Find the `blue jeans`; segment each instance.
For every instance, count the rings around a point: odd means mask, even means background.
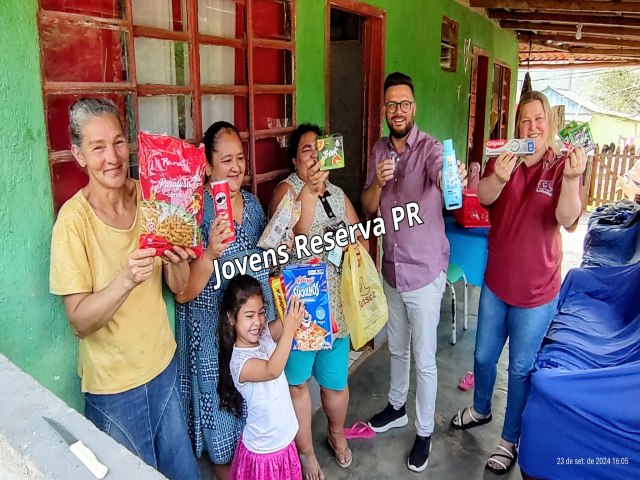
[[[115,394],[85,394],[85,416],[101,430],[128,449],[134,454],[172,480],[188,480],[201,478],[193,452],[183,411],[176,387],[177,370],[175,357],[166,369],[148,383],[124,392]]]
[[[475,385],[473,407],[476,412],[483,416],[491,413],[491,401],[496,378],[497,364],[507,338],[509,338],[509,358],[507,403],[502,435],[502,439],[511,443],[517,443],[521,433],[522,416],[530,388],[530,379],[536,355],[552,320],[555,314],[558,300],[557,296],[549,303],[534,308],[520,308],[509,305],[497,297],[487,286],[483,285],[480,297],[476,343],[474,355],[474,369]]]

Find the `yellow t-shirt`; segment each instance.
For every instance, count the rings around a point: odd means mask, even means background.
[[[162,297],[162,261],[157,257],[151,278],[135,287],[111,320],[104,327],[79,341],[78,373],[82,380],[81,391],[99,394],[120,393],[144,384],[153,379],[168,366],[175,352],[176,343],[168,321],[166,306]],[[105,288],[121,271],[130,252],[137,249],[140,232],[139,214],[130,229],[122,230],[111,227],[100,220],[80,189],[61,209],[52,233],[50,280],[50,292],[57,295],[66,295],[89,292],[97,292]],[[139,199],[140,188],[136,181]]]

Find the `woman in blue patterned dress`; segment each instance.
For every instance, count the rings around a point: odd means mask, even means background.
[[[217,336],[220,306],[228,281],[223,278],[217,280],[212,262],[217,259],[220,264],[261,251],[256,244],[266,225],[266,217],[257,197],[241,189],[246,169],[246,162],[239,134],[236,128],[228,122],[215,122],[206,132],[204,138],[208,177],[212,181],[225,179],[229,182],[230,200],[237,239],[231,243],[222,243],[231,236],[228,221],[215,215],[212,193],[209,183],[205,184],[204,215],[201,229],[205,251],[203,257],[191,263],[191,272],[188,285],[184,293],[176,297],[178,304],[176,310],[176,334],[178,346],[178,364],[181,394],[187,417],[196,455],[200,458],[205,450],[212,462],[216,477],[220,480],[227,479],[229,467],[245,421],[245,414],[238,418],[222,409],[217,391],[218,377],[218,355]],[[268,268],[256,273],[247,271],[260,282],[265,293],[267,321],[275,319],[275,311],[268,281]],[[218,281],[222,282],[219,289],[214,288]]]

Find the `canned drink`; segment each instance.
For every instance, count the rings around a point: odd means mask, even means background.
[[[214,204],[214,208],[216,215],[228,220],[230,224],[230,229],[233,234],[233,236],[225,240],[223,243],[231,243],[236,240],[235,228],[233,218],[232,207],[231,209],[230,198],[229,185],[227,180],[219,180],[210,183],[212,189]]]

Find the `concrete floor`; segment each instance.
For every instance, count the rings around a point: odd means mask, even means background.
[[[350,479],[355,480],[405,479],[462,480],[497,479],[496,475],[483,468],[498,443],[504,418],[507,384],[508,346],[504,350],[498,366],[498,375],[493,398],[493,422],[467,431],[454,431],[449,428],[450,420],[458,410],[472,404],[473,391],[463,392],[457,389],[458,380],[467,370],[472,370],[477,318],[477,309],[480,289],[469,285],[469,329],[464,333],[462,329],[462,283],[455,285],[458,302],[458,334],[456,346],[451,345],[451,327],[450,294],[446,290],[442,304],[441,321],[438,330],[438,391],[435,420],[436,424],[428,468],[420,474],[408,470],[406,466],[407,457],[415,438],[415,375],[412,368],[407,410],[410,419],[408,427],[391,430],[372,439],[350,441],[354,463],[345,470],[337,465],[326,442],[327,420],[321,410],[316,413],[313,420],[314,443],[318,459],[328,480]],[[389,354],[386,345],[372,354],[351,373],[349,378],[350,402],[346,425],[351,425],[357,421],[366,421],[386,405],[389,385]],[[589,214],[584,213],[575,232],[569,233],[563,231],[563,277],[570,268],[579,267],[582,255],[582,247]],[[500,478],[512,480],[523,478],[517,466]]]
[[[418,474],[407,469],[406,462],[415,437],[415,375],[412,369],[407,411],[410,420],[408,426],[387,432],[369,440],[354,439],[349,442],[353,452],[353,464],[347,469],[342,469],[336,463],[326,442],[327,421],[322,411],[317,412],[313,420],[314,441],[317,457],[328,480],[348,479],[358,480],[391,479],[451,479],[472,480],[497,477],[484,469],[485,462],[499,441],[506,398],[506,354],[501,357],[493,404],[494,420],[487,425],[463,432],[450,430],[449,423],[457,410],[471,404],[473,391],[463,392],[457,389],[458,380],[468,370],[472,370],[479,288],[469,286],[469,329],[464,333],[459,319],[458,339],[456,346],[450,345],[450,313],[447,299],[449,294],[445,293],[438,332],[438,392],[432,449],[427,470]],[[387,395],[389,384],[389,354],[386,346],[373,353],[350,375],[349,384],[351,397],[346,426],[360,420],[365,421],[387,404]],[[501,478],[518,479],[522,478],[518,470],[514,470]],[[460,299],[461,286],[455,286]],[[459,317],[463,313],[459,307]]]
[[[457,345],[451,345],[451,327],[450,294],[447,288],[444,295],[438,332],[438,391],[435,420],[436,424],[428,467],[423,473],[414,473],[406,468],[407,457],[415,438],[415,376],[412,369],[410,389],[406,406],[410,421],[406,427],[392,430],[369,440],[351,440],[350,445],[353,452],[353,464],[345,470],[338,466],[326,441],[327,421],[321,409],[313,417],[314,444],[317,456],[327,480],[350,479],[355,480],[410,479],[453,480],[494,480],[498,478],[517,480],[522,478],[517,465],[508,474],[498,477],[484,469],[486,461],[499,442],[506,399],[508,346],[504,350],[498,366],[498,375],[493,398],[493,422],[467,431],[451,431],[448,424],[458,410],[471,404],[473,391],[463,392],[457,389],[457,383],[465,372],[472,369],[477,317],[477,311],[480,289],[469,285],[469,330],[462,330],[463,298],[462,283],[455,284],[458,301],[458,328]],[[389,385],[389,353],[385,346],[365,358],[358,359],[352,367],[349,379],[350,401],[346,427],[358,421],[366,421],[386,405]],[[582,247],[589,214],[584,213],[575,232],[569,233],[562,230],[564,256],[562,266],[563,277],[570,268],[579,267],[582,255]],[[215,477],[206,462],[200,462],[203,479]]]

